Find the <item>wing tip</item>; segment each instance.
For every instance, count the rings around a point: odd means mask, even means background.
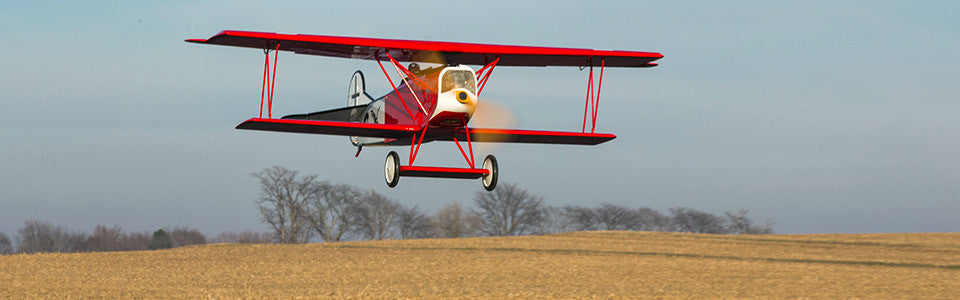
[[[255,123],[257,120],[257,118],[252,118],[242,122],[235,127],[235,129],[248,129],[252,127],[253,126],[251,124]]]

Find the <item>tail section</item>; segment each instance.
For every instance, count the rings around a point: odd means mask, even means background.
[[[373,101],[372,97],[369,96],[365,91],[365,81],[362,72],[358,70],[353,75],[351,78],[348,89],[348,106],[352,107],[360,105],[365,105]]]
[[[365,92],[365,85],[363,73],[358,70],[352,76],[348,88],[348,106],[345,107],[310,113],[288,115],[281,118],[284,119],[290,119],[343,122],[353,122],[379,124],[384,124],[384,100],[378,100],[376,101]],[[350,136],[351,143],[358,148],[357,155],[359,155],[360,149],[363,145],[384,143],[385,138],[377,138],[354,136]]]
[[[365,81],[362,72],[358,70],[352,76],[348,88],[348,107],[363,108],[362,112],[353,116],[350,122],[358,122],[379,124],[383,124],[383,101],[379,101],[375,102],[373,98],[365,92]],[[375,138],[352,136],[350,138],[352,144],[358,147],[357,155],[359,155],[363,145],[368,144],[382,143],[385,139],[381,138]]]

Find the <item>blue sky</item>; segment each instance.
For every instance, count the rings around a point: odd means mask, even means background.
[[[501,181],[517,183],[556,205],[594,205],[605,202],[659,209],[682,205],[717,213],[746,207],[754,217],[773,219],[777,230],[785,233],[960,231],[960,74],[960,23],[952,13],[960,10],[956,2],[676,2],[611,1],[599,3],[560,1],[543,4],[520,2],[360,2],[352,4],[301,2],[65,2],[5,1],[0,4],[0,41],[5,45],[0,64],[0,231],[12,234],[29,218],[38,218],[88,232],[98,223],[139,231],[174,225],[196,227],[211,235],[227,230],[266,230],[258,221],[254,201],[259,191],[250,173],[274,164],[379,191],[399,201],[431,211],[454,200],[466,204],[481,187],[477,181],[402,178],[398,188],[388,189],[382,179],[382,159],[390,149],[406,154],[407,148],[368,148],[356,159],[346,138],[233,130],[233,126],[257,113],[263,56],[257,50],[187,44],[183,38],[207,38],[222,29],[662,52],[666,56],[655,69],[606,69],[597,130],[617,134],[617,140],[595,147],[526,145],[482,146],[477,157],[493,150],[501,164]],[[587,74],[575,68],[497,68],[483,95],[513,109],[524,129],[579,130]],[[274,111],[282,115],[342,106],[349,74],[358,69],[366,72],[368,92],[377,97],[390,89],[373,62],[280,53]],[[454,166],[463,162],[453,143],[425,144],[417,163]]]

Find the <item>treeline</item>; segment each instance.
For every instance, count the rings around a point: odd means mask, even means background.
[[[123,233],[119,226],[109,227],[98,225],[92,233],[73,232],[47,222],[29,220],[17,233],[15,246],[7,235],[0,231],[0,254],[18,253],[59,252],[123,251],[160,249],[210,243],[285,243],[334,242],[346,240],[368,240],[552,234],[573,231],[607,230],[658,231],[723,234],[773,234],[772,221],[758,222],[748,217],[747,210],[732,211],[719,215],[684,207],[669,208],[665,214],[647,207],[633,208],[607,203],[596,206],[548,206],[542,198],[514,184],[502,184],[493,192],[476,192],[471,202],[472,207],[466,208],[453,201],[431,215],[416,206],[408,206],[371,190],[363,190],[352,185],[332,183],[318,179],[316,175],[300,176],[297,171],[274,166],[254,174],[259,180],[261,195],[256,202],[263,222],[269,225],[271,232],[227,232],[209,239],[196,229],[177,227],[148,232]]]
[[[416,206],[409,207],[371,190],[363,190],[350,185],[333,183],[318,179],[316,175],[300,176],[297,171],[279,167],[272,167],[254,174],[260,181],[261,195],[257,202],[262,221],[270,225],[279,243],[336,242],[345,238],[369,240],[420,238],[449,238],[473,236],[501,236],[555,233],[588,230],[608,230],[663,231],[724,234],[773,234],[771,221],[757,222],[749,218],[746,210],[732,211],[719,215],[684,207],[671,208],[664,214],[650,208],[631,208],[613,204],[602,204],[598,207],[571,206],[555,207],[544,204],[543,198],[513,184],[502,184],[494,192],[478,191],[472,199],[473,208],[464,208],[457,202],[450,203],[430,216]]]
[[[92,233],[88,233],[68,230],[61,226],[37,220],[27,220],[22,228],[17,231],[16,238],[16,244],[4,233],[0,232],[0,254],[58,252],[67,253],[113,251],[132,251],[165,249],[193,245],[212,243],[272,243],[274,240],[271,234],[265,233],[246,231],[239,233],[227,232],[213,238],[209,239],[198,230],[182,227],[176,227],[165,230],[160,229],[152,233],[148,232],[138,232],[124,233],[119,226],[108,227],[103,225],[97,225]]]

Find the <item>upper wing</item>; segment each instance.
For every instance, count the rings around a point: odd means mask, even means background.
[[[348,122],[293,119],[272,119],[252,118],[238,125],[235,129],[241,129],[271,131],[301,133],[326,134],[332,135],[355,136],[387,138],[404,138],[413,136],[420,129],[416,126],[408,125],[396,125]]]
[[[663,57],[661,53],[629,51],[503,45],[386,39],[294,34],[284,34],[227,30],[223,31],[208,39],[188,39],[186,42],[256,48],[261,49],[274,49],[279,45],[280,50],[292,51],[296,53],[362,59],[387,59],[386,52],[399,61],[408,61],[438,63],[455,63],[477,65],[484,65],[499,57],[498,66],[599,66],[603,60],[606,67],[652,67],[657,65],[654,61]]]
[[[469,130],[471,140],[475,142],[523,143],[559,144],[582,145],[597,145],[611,140],[617,137],[613,134],[547,131],[504,129],[494,129],[472,128]],[[466,135],[464,130],[460,129],[455,131],[453,136],[462,141],[466,139]],[[435,140],[445,140],[449,141],[454,140],[449,136],[440,136]]]

